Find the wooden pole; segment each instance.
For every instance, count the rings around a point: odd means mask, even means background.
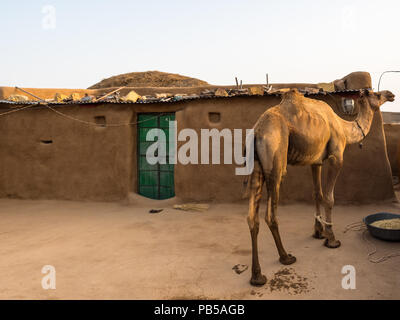
[[[41,98],[23,89],[16,86],[15,88],[23,92],[28,94],[37,99],[41,101],[43,101],[45,100]]]
[[[101,100],[111,95],[112,94],[117,92],[123,89],[124,88],[126,87],[124,86],[119,88],[115,90],[114,90],[103,96],[97,99],[93,100],[93,102],[96,102]]]

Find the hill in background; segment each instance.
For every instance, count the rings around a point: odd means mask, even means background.
[[[97,89],[113,87],[120,87],[124,86],[129,87],[192,87],[205,86],[209,85],[207,82],[197,79],[176,74],[167,73],[158,71],[149,71],[145,72],[136,72],[128,73],[110,77],[99,82],[88,88],[89,89]]]

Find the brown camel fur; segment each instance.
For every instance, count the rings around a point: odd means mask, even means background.
[[[332,248],[340,247],[340,242],[336,240],[333,232],[331,214],[334,203],[334,188],[338,175],[343,163],[343,155],[346,145],[361,142],[369,132],[374,114],[382,104],[388,101],[394,101],[394,95],[388,91],[374,93],[365,89],[358,97],[359,112],[356,121],[347,121],[339,117],[325,101],[306,98],[295,89],[284,94],[281,102],[278,106],[268,109],[260,118],[254,126],[255,141],[254,146],[254,169],[249,179],[248,184],[250,195],[248,220],[252,241],[252,273],[251,284],[258,286],[266,284],[266,277],[262,275],[258,257],[257,240],[259,229],[259,219],[258,212],[264,181],[267,188],[267,207],[265,220],[271,231],[280,257],[280,262],[285,265],[289,265],[295,262],[296,258],[285,251],[278,229],[277,212],[281,182],[286,173],[287,165],[311,165],[316,203],[316,211],[314,231],[314,237],[318,239],[325,238],[325,246]],[[321,180],[321,171],[324,160],[327,160],[328,167],[326,189],[323,194]],[[320,205],[324,205],[326,220],[321,219]]]

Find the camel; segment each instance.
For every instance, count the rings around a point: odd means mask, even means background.
[[[347,121],[339,117],[328,104],[323,101],[304,97],[296,88],[282,95],[282,100],[280,104],[267,110],[259,119],[254,127],[254,170],[248,178],[247,185],[249,196],[249,211],[247,219],[252,241],[252,275],[250,283],[255,286],[263,286],[267,280],[261,272],[258,255],[257,240],[259,229],[259,218],[258,213],[264,181],[267,189],[267,207],[265,220],[273,236],[279,255],[279,261],[284,265],[289,265],[296,262],[296,258],[285,251],[278,229],[277,212],[281,182],[286,173],[288,164],[292,165],[311,166],[316,204],[316,212],[313,238],[325,239],[325,246],[329,248],[337,248],[342,244],[335,237],[332,226],[332,209],[334,205],[334,189],[337,178],[343,163],[343,153],[347,145],[361,142],[369,132],[375,111],[387,101],[394,101],[394,95],[389,91],[375,92],[368,90],[362,90],[356,99],[359,109],[356,121]],[[324,194],[322,189],[321,176],[322,166],[325,160],[328,166],[326,186]],[[321,217],[320,206],[323,205],[325,210],[325,220]]]

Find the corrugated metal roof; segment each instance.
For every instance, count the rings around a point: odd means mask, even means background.
[[[36,105],[41,105],[68,106],[72,105],[109,104],[147,104],[170,103],[177,103],[185,101],[207,99],[226,99],[240,97],[259,97],[262,95],[253,95],[246,93],[237,94],[226,96],[204,95],[182,96],[178,97],[156,99],[158,98],[151,98],[144,100],[140,100],[136,102],[107,99],[96,101],[70,101],[66,102],[44,101],[18,101],[0,100],[0,104],[5,104],[17,106]],[[356,94],[361,92],[361,90],[341,90],[339,91],[334,91],[328,92],[324,91],[316,92],[302,92],[305,96],[326,95],[331,94],[352,93]],[[263,96],[279,96],[283,93],[275,92],[271,93],[265,92]]]
[[[349,93],[358,93],[362,92],[362,89],[354,89],[350,90],[346,90],[330,91],[321,91],[316,93],[310,92],[304,94],[306,95],[323,95],[332,94]]]

